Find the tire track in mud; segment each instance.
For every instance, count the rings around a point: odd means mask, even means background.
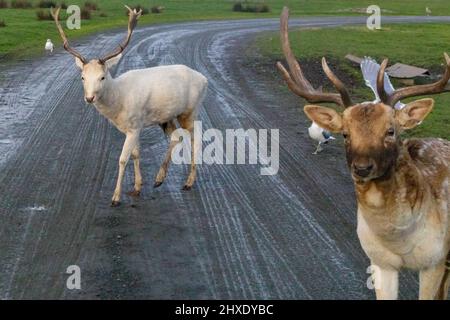
[[[280,170],[276,177],[260,177],[259,166],[201,165],[198,169],[198,182],[190,193],[179,191],[188,173],[188,167],[172,165],[166,183],[156,191],[150,187],[167,147],[167,142],[159,128],[149,128],[142,135],[142,171],[145,183],[143,197],[137,201],[124,196],[122,207],[115,209],[109,207],[117,173],[117,163],[124,137],[91,107],[83,104],[81,82],[72,58],[60,50],[53,56],[22,64],[9,70],[0,88],[0,111],[8,110],[11,116],[0,121],[0,139],[10,139],[13,143],[1,148],[0,195],[0,298],[82,299],[87,298],[253,298],[371,298],[374,294],[365,288],[367,261],[356,238],[354,196],[339,146],[329,147],[330,157],[314,158],[310,156],[310,142],[302,132],[307,123],[295,110],[284,106],[298,104],[296,99],[274,89],[274,85],[243,65],[241,57],[247,40],[259,32],[278,29],[278,20],[263,20],[206,22],[147,27],[136,30],[132,43],[114,73],[119,74],[131,69],[166,64],[185,64],[205,74],[210,82],[208,94],[200,114],[204,129],[251,128],[280,128]],[[78,49],[91,57],[109,51],[122,39],[124,31],[116,31],[86,39]],[[341,18],[292,19],[291,26],[329,26],[364,22],[363,18]],[[65,288],[65,269],[72,264],[80,265],[82,272],[82,291],[70,291]],[[415,280],[407,275],[402,286],[402,297],[413,298],[417,290]],[[450,19],[433,17],[413,18],[391,17],[394,22],[446,21]],[[133,169],[129,165],[124,182],[125,191],[133,185]],[[22,106],[21,113],[13,112]]]

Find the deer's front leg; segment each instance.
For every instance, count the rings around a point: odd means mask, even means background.
[[[136,131],[127,132],[125,141],[119,161],[119,171],[118,178],[116,186],[112,200],[112,206],[115,207],[120,205],[121,188],[124,175],[126,166],[132,152],[138,144],[139,134],[139,130],[134,130]]]
[[[445,284],[442,283],[444,275],[446,268],[444,262],[436,266],[431,267],[425,270],[421,270],[419,275],[420,281],[420,285],[419,300],[442,300],[447,298],[448,288]]]
[[[141,173],[140,168],[140,148],[139,141],[138,141],[136,146],[133,150],[131,154],[134,164],[135,182],[134,186],[134,190],[127,193],[127,194],[131,196],[136,197],[140,196],[141,191],[143,182]]]
[[[386,268],[382,268],[378,267],[374,275],[376,294],[377,300],[397,300],[398,296],[398,271],[394,269]]]

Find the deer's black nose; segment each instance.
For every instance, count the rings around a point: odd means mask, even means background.
[[[374,167],[374,165],[369,163],[364,164],[360,164],[356,163],[354,164],[353,165],[353,170],[356,175],[360,177],[364,178],[368,177],[371,173]]]
[[[91,96],[93,97],[88,97],[84,98],[86,99],[86,102],[90,103],[94,102],[95,96]]]

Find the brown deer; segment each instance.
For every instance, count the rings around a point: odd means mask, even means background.
[[[353,104],[347,89],[328,66],[326,60],[322,59],[323,70],[339,93],[328,93],[315,89],[305,77],[290,47],[288,32],[289,11],[285,7],[281,16],[281,41],[289,71],[279,62],[277,66],[291,91],[311,103],[334,103],[346,109],[341,113],[326,107],[311,105],[304,106],[305,114],[320,126],[332,132],[343,134],[347,159],[356,191],[358,207],[357,216],[357,232],[360,242],[376,271],[374,276],[377,299],[396,299],[398,295],[398,273],[403,267],[420,271],[420,299],[446,299],[450,280],[448,275],[450,240],[450,223],[449,219],[450,205],[450,142],[442,139],[402,139],[400,135],[405,130],[412,129],[422,122],[433,108],[434,100],[429,98],[410,102],[401,110],[396,110],[392,107],[401,99],[429,94],[436,94],[448,91],[447,83],[450,78],[450,58],[445,53],[446,67],[443,77],[435,83],[401,88],[389,95],[384,92],[384,73],[388,60],[383,61],[378,76],[379,103],[368,102]]]

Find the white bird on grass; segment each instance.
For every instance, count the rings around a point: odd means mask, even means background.
[[[318,142],[317,148],[313,154],[317,154],[323,150],[322,146],[323,144],[327,144],[330,140],[335,140],[335,139],[331,134],[330,132],[318,126],[314,121],[308,129],[309,136],[314,140]]]
[[[429,7],[426,7],[425,9],[427,16],[430,16],[432,12],[430,8],[429,10]]]
[[[380,102],[380,98],[378,94],[377,87],[377,79],[378,73],[380,66],[375,60],[369,57],[364,57],[360,65],[361,69],[365,82],[366,86],[367,86],[372,90],[375,95],[375,100],[372,102],[376,103]],[[384,78],[384,89],[387,94],[390,94],[395,91],[395,90],[386,72],[385,71]],[[395,108],[399,110],[403,108],[406,105],[400,102],[395,103]]]
[[[47,41],[45,45],[45,49],[48,53],[52,54],[50,53],[53,53],[54,47],[53,42],[52,44],[51,39],[47,39]]]

